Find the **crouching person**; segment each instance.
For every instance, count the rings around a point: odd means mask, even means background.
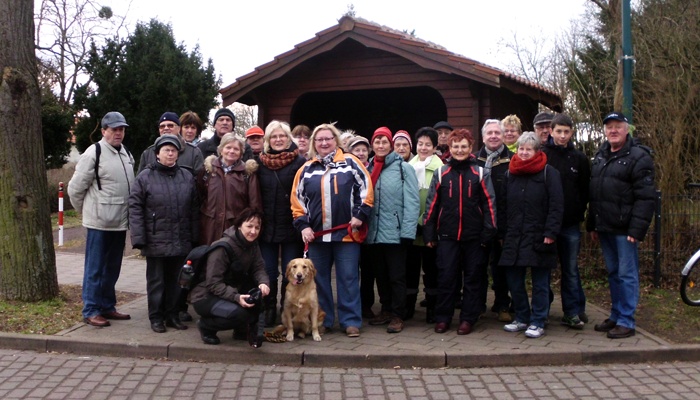
[[[263,339],[263,324],[259,323],[262,302],[261,297],[269,295],[269,280],[257,240],[259,236],[263,217],[261,212],[248,208],[241,212],[235,220],[233,226],[227,229],[220,240],[226,242],[230,248],[223,246],[212,250],[207,259],[205,276],[203,280],[193,288],[190,294],[190,302],[201,318],[197,323],[203,343],[215,345],[221,343],[216,332],[234,329],[234,338],[248,341],[252,347],[260,347]]]

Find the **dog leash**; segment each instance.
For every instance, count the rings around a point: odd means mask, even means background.
[[[367,230],[367,226],[364,222],[357,230],[358,238],[355,237],[352,227],[350,223],[346,223],[333,227],[329,229],[316,232],[314,232],[314,238],[320,237],[329,233],[339,230],[343,229],[347,229],[348,234],[354,243],[362,243],[366,234]],[[303,258],[308,259],[309,242],[305,242],[304,249]]]

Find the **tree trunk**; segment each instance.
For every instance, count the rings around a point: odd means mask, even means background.
[[[52,235],[51,231],[47,180],[44,168],[41,129],[41,108],[33,34],[34,30],[33,19],[34,2],[27,0],[1,0],[0,5],[0,225],[0,299],[12,299],[30,301],[49,299],[58,296],[58,288]]]

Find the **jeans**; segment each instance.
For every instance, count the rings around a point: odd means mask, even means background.
[[[563,312],[565,316],[576,316],[585,312],[585,308],[586,298],[582,286],[577,259],[579,253],[581,233],[579,225],[575,224],[567,227],[563,227],[556,241],[558,255],[561,267],[561,295]]]
[[[508,266],[506,269],[506,275],[514,306],[516,321],[543,328],[549,313],[549,295],[550,289],[549,285],[550,269],[539,267],[531,267],[532,283],[532,293],[531,308],[528,297],[525,280],[528,267],[516,266]]]
[[[172,318],[179,319],[178,313],[179,309],[180,293],[180,287],[178,283],[178,276],[181,268],[185,261],[185,256],[176,256],[172,257],[146,257],[147,298],[148,308],[148,313],[150,322],[162,321]]]
[[[120,274],[126,236],[126,231],[106,231],[87,228],[86,248],[82,294],[84,306],[82,312],[84,318],[89,318],[100,314],[116,311],[116,301],[115,286]]]
[[[351,327],[361,327],[362,320],[361,315],[361,305],[359,283],[359,270],[360,244],[347,242],[311,242],[309,246],[308,256],[314,263],[317,273],[315,280],[321,309],[327,313],[323,325],[328,328],[334,327],[335,319],[335,307],[331,282],[331,271],[335,263],[339,323],[342,330]]]
[[[600,242],[608,273],[608,279],[611,297],[611,311],[609,319],[617,322],[617,325],[632,329],[636,328],[634,315],[639,299],[639,276],[638,253],[638,243],[627,242],[627,236],[607,233],[599,233]]]
[[[265,269],[270,281],[271,287],[278,288],[277,284],[280,273],[280,269],[279,264],[281,259],[281,273],[283,283],[287,284],[286,271],[286,266],[292,259],[302,257],[304,248],[303,243],[299,242],[275,243],[259,242],[262,256],[265,263]],[[273,296],[277,296],[276,289],[274,293],[269,294]],[[277,302],[275,300],[273,304]]]

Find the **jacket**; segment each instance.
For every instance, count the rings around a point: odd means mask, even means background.
[[[521,175],[507,174],[506,199],[506,208],[507,228],[499,265],[506,266],[538,267],[553,268],[557,266],[556,247],[556,242],[548,245],[543,243],[545,237],[555,239],[561,230],[564,206],[559,172],[549,164],[543,170],[534,174]]]
[[[109,231],[126,231],[128,227],[128,199],[131,187],[134,180],[134,158],[122,147],[118,150],[112,146],[103,138],[99,143],[101,150],[98,172],[102,190],[99,189],[95,177],[95,165],[96,155],[95,144],[89,146],[81,156],[76,166],[74,174],[68,184],[67,189],[71,203],[78,213],[82,213],[83,226],[87,228]]]
[[[630,236],[641,242],[644,238],[652,220],[655,207],[654,166],[649,149],[641,145],[628,134],[625,145],[615,154],[611,154],[609,142],[605,142],[595,155],[592,164],[590,187],[590,207],[587,223],[587,230]]]
[[[202,170],[204,158],[201,152],[197,146],[190,143],[186,143],[180,135],[177,135],[180,140],[182,149],[179,152],[177,161],[177,165],[187,169],[195,177]],[[150,165],[156,163],[156,155],[154,149],[154,145],[150,145],[141,155],[137,175]]]
[[[178,166],[168,168],[159,163],[151,165],[137,176],[131,190],[129,201],[129,215],[131,242],[134,248],[141,248],[141,255],[148,257],[166,257],[187,255],[192,248],[193,243],[198,243],[199,217],[194,178],[188,170]]]
[[[496,236],[496,206],[494,192],[490,177],[483,175],[483,169],[476,164],[476,159],[471,155],[465,160],[459,161],[451,158],[448,163],[434,173],[427,198],[423,235],[426,243],[448,240],[461,241],[478,240],[482,243],[486,243]]]
[[[259,246],[257,241],[249,242],[239,234],[237,227],[230,227],[224,232],[223,237],[219,240],[227,242],[231,247],[235,255],[235,259],[230,259],[225,249],[220,247],[214,250],[207,256],[205,278],[191,290],[189,297],[190,303],[194,303],[212,296],[232,302],[238,303],[240,294],[247,294],[248,290],[261,284],[270,285],[269,280]]]
[[[237,162],[229,173],[225,173],[220,159],[215,156],[209,156],[205,161],[204,169],[200,173],[197,179],[197,190],[201,204],[200,211],[200,244],[210,244],[222,237],[223,232],[232,225],[235,218],[241,211],[248,207],[262,210],[262,205],[258,178],[255,172],[259,165],[251,160],[245,163],[241,161]]]
[[[506,176],[508,172],[511,158],[513,154],[505,144],[500,152],[498,157],[493,161],[490,173],[491,181],[494,187],[495,196],[497,205],[496,222],[498,229],[498,235],[501,239],[505,236],[506,230],[506,218],[505,214],[506,210]],[[486,163],[488,155],[484,145],[477,154],[477,165],[484,167]]]
[[[261,241],[268,243],[281,243],[301,241],[300,235],[293,225],[290,196],[296,173],[307,160],[301,156],[297,156],[291,163],[277,170],[270,169],[261,162],[258,172],[262,199],[262,209],[265,217],[263,223]]]
[[[291,206],[295,228],[300,232],[309,227],[318,232],[349,223],[352,217],[360,219],[363,223],[367,223],[374,200],[373,195],[373,188],[369,172],[354,156],[344,153],[339,147],[335,152],[332,161],[324,165],[321,159],[315,158],[308,161],[299,169],[295,177],[291,198]],[[324,242],[352,242],[353,238],[349,236],[347,230],[337,230],[315,239]]]
[[[566,147],[558,146],[552,141],[545,145],[543,150],[547,157],[547,163],[553,166],[559,171],[561,178],[564,201],[564,214],[562,226],[567,227],[580,224],[584,219],[589,197],[590,173],[590,166],[587,158],[585,154],[575,148],[570,141]]]
[[[422,246],[425,244],[423,238],[423,224],[425,213],[426,202],[430,184],[435,171],[439,169],[444,164],[438,155],[433,155],[426,166],[425,177],[425,182],[418,182],[419,188],[419,197],[420,211],[416,235],[416,239],[413,244]],[[420,160],[419,156],[416,156],[409,161],[409,164],[415,168],[416,165]]]
[[[374,203],[370,213],[368,224],[368,232],[364,243],[369,244],[381,243],[386,244],[400,244],[402,239],[414,240],[420,211],[418,184],[414,169],[400,156],[393,151],[385,156],[384,165],[374,188]],[[370,163],[370,171],[374,168],[374,163]]]

